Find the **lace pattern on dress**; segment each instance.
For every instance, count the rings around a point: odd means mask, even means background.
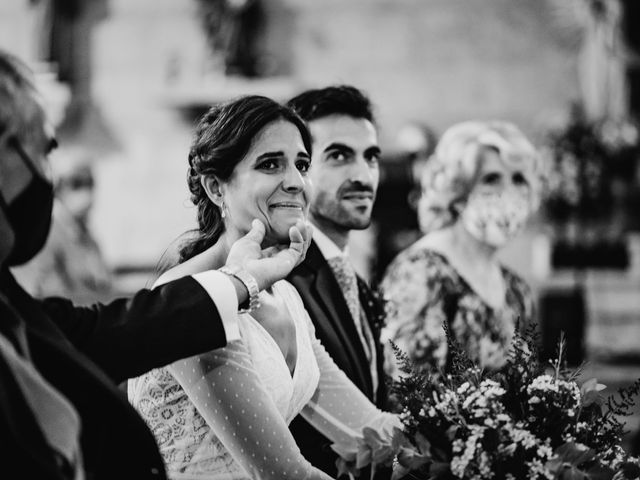
[[[155,370],[129,382],[129,399],[145,419],[156,436],[171,479],[237,480],[242,479],[299,479],[330,480],[328,476],[305,460],[286,426],[299,412],[330,439],[355,452],[363,427],[368,426],[389,432],[392,426],[400,426],[395,416],[377,410],[337,367],[315,336],[313,325],[297,292],[289,283],[283,281],[274,284],[274,294],[281,296],[288,308],[296,328],[297,358],[293,377],[289,371],[285,359],[276,343],[266,330],[248,315],[240,315],[238,320],[242,340],[230,343],[224,348],[174,363],[167,368]]]

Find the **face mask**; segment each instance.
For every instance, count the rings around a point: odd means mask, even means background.
[[[16,151],[32,174],[32,179],[28,186],[8,205],[4,198],[0,193],[0,206],[9,222],[15,237],[13,246],[5,264],[11,266],[20,265],[30,260],[45,244],[49,231],[51,222],[53,202],[53,186],[37,169],[15,137],[11,142]]]
[[[472,195],[469,199],[465,208],[462,212],[461,219],[465,228],[473,237],[482,242],[496,248],[501,247],[518,234],[526,222],[529,212],[528,202],[520,195],[508,194],[491,193]]]

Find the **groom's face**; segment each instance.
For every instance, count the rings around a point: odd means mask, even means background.
[[[309,126],[313,140],[313,158],[309,174],[313,187],[310,211],[312,220],[320,226],[330,223],[333,229],[343,230],[362,229],[367,228],[371,221],[371,213],[377,190],[379,175],[378,161],[380,156],[376,128],[369,120],[343,115],[331,115],[310,121]]]

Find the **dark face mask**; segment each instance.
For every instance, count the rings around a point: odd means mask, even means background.
[[[8,205],[4,198],[0,193],[0,205],[12,228],[15,237],[13,247],[6,261],[7,266],[22,265],[31,259],[41,250],[45,243],[49,232],[52,217],[53,199],[53,186],[38,170],[15,137],[8,141],[32,173],[32,179],[28,186]]]

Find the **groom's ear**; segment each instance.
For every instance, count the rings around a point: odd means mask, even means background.
[[[220,181],[216,176],[212,175],[203,175],[201,178],[201,184],[205,191],[209,199],[216,205],[221,208],[223,203],[223,197],[221,187],[222,185]]]

